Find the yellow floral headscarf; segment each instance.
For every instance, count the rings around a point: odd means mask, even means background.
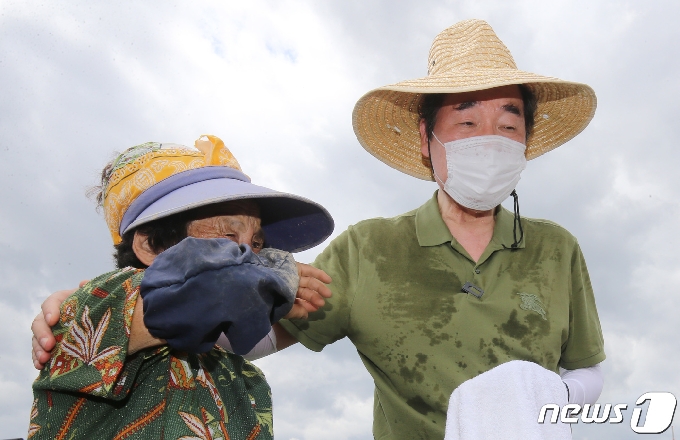
[[[122,239],[120,235],[120,225],[125,213],[135,199],[146,190],[157,183],[169,177],[191,169],[212,166],[225,166],[241,171],[240,166],[235,157],[218,137],[211,135],[203,135],[195,141],[195,147],[190,147],[174,144],[151,142],[131,147],[115,159],[103,180],[103,189],[104,193],[103,204],[104,216],[112,237],[114,244],[119,244]]]

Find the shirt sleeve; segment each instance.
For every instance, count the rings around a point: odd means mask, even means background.
[[[144,351],[128,359],[127,354],[132,316],[139,293],[139,283],[143,274],[142,270],[124,269],[95,278],[64,301],[61,307],[60,321],[53,329],[57,342],[51,359],[34,384],[33,389],[75,392],[116,400],[124,398],[130,390],[136,374],[144,359]]]
[[[315,312],[309,314],[308,319],[286,320],[280,321],[281,325],[300,342],[308,348],[315,351],[320,351],[327,345],[349,335],[351,309],[356,293],[359,274],[359,261],[360,251],[354,229],[351,225],[349,228],[331,242],[311,265],[323,270],[332,278],[332,282],[329,286],[332,292],[331,298],[326,299],[325,306]]]
[[[593,366],[603,361],[605,358],[603,337],[591,283],[584,258],[580,248],[576,243],[571,260],[572,271],[571,282],[571,296],[569,316],[569,336],[562,348],[560,367],[571,370]]]

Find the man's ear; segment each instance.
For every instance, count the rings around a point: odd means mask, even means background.
[[[156,257],[156,253],[150,248],[148,241],[148,236],[135,231],[132,246],[133,251],[140,262],[149,267]]]
[[[427,134],[426,123],[424,119],[420,119],[419,128],[421,148],[421,153],[423,157],[429,158],[430,154],[428,146],[428,138]]]

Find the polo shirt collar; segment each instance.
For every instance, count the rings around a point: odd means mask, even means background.
[[[424,247],[429,246],[434,246],[455,241],[453,237],[441,216],[437,199],[437,190],[434,194],[424,205],[417,209],[415,217],[416,234],[420,246]],[[499,205],[496,209],[494,230],[492,239],[489,245],[489,250],[493,250],[510,248],[514,242],[514,237],[513,233],[514,225],[514,214]],[[517,247],[520,248],[525,248],[526,236],[526,231],[524,231],[524,237]],[[520,233],[518,229],[518,239]]]
[[[453,241],[453,236],[444,222],[441,216],[437,199],[437,191],[435,191],[433,197],[427,201],[424,205],[417,209],[415,218],[416,233],[420,247],[430,246],[434,246]]]

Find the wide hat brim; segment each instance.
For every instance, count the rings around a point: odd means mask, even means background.
[[[530,160],[556,148],[580,133],[588,124],[594,115],[597,102],[593,89],[586,85],[543,76],[515,69],[491,69],[487,71],[479,70],[463,71],[405,81],[372,90],[359,99],[353,110],[353,127],[359,142],[371,154],[388,165],[409,175],[425,180],[434,180],[427,159],[423,157],[420,149],[419,110],[424,94],[438,93],[451,94],[483,90],[503,86],[524,84],[533,91],[537,99],[534,130],[527,141],[526,158]]]
[[[512,85],[526,85],[538,99],[533,131],[527,140],[526,156],[529,160],[537,157],[570,140],[586,127],[594,115],[596,104],[595,93],[589,86],[535,74],[518,69],[510,52],[487,22],[482,20],[468,19],[457,23],[442,31],[435,37],[428,56],[427,77],[405,81],[373,90],[362,97],[355,106],[353,113],[353,126],[358,139],[363,147],[378,159],[407,174],[426,180],[433,180],[429,159],[422,157],[419,127],[419,112],[424,94],[454,94],[478,91]]]
[[[215,178],[200,181],[178,188],[158,199],[145,208],[134,220],[121,231],[121,235],[143,224],[171,215],[212,204],[238,200],[252,199],[259,205],[261,213],[261,221],[267,247],[275,248],[290,252],[300,252],[311,248],[324,241],[334,230],[334,222],[331,216],[323,206],[303,197],[258,186],[243,180],[227,178]]]

